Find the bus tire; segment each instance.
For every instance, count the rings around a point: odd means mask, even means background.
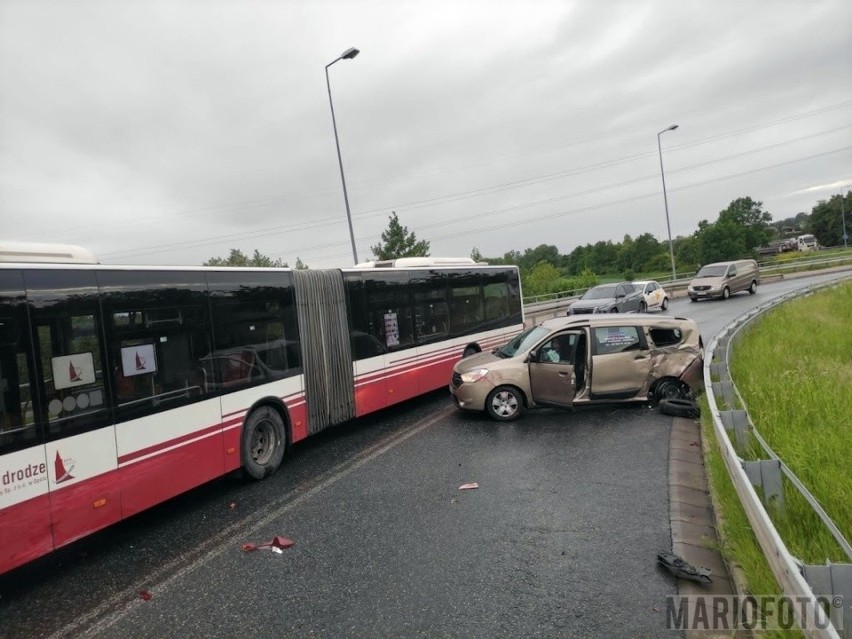
[[[263,479],[276,471],[282,462],[286,444],[286,430],[280,414],[274,409],[268,406],[262,406],[253,411],[246,420],[243,429],[241,439],[241,459],[244,472],[250,477],[257,480]]]
[[[469,345],[463,350],[462,359],[470,356],[482,352],[474,345]]]

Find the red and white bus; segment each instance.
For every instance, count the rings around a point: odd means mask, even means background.
[[[0,249],[0,574],[237,468],[258,479],[276,471],[287,447],[322,429],[448,385],[453,364],[465,353],[491,349],[523,329],[520,283],[516,267],[478,265],[464,258],[446,266],[424,257],[340,270],[250,269],[246,268],[103,266],[88,253],[72,248],[34,250],[11,259]]]

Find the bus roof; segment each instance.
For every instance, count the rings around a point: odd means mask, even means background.
[[[89,250],[76,245],[32,242],[10,242],[2,241],[0,245],[0,262],[31,263],[57,263],[80,264],[99,264],[96,256]]]
[[[390,260],[384,260],[361,262],[355,265],[355,269],[378,268],[403,268],[437,266],[474,266],[479,264],[470,257],[404,257]]]

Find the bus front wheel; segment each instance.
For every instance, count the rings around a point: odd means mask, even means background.
[[[242,465],[245,472],[254,479],[262,479],[275,472],[282,462],[286,443],[286,433],[283,421],[279,413],[271,407],[265,406],[254,410],[244,424],[241,441],[241,447]]]

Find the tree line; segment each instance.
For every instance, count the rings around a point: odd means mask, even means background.
[[[736,199],[720,212],[715,221],[701,220],[692,236],[674,238],[672,243],[678,276],[689,276],[705,263],[756,256],[756,249],[773,240],[812,232],[821,246],[838,246],[843,244],[843,215],[852,211],[852,190],[844,195],[836,195],[827,200],[820,200],[809,214],[801,212],[795,216],[774,222],[762,203],[746,196]],[[668,241],[659,241],[651,233],[644,233],[634,238],[626,234],[619,243],[608,240],[576,247],[564,256],[555,245],[542,244],[522,251],[512,250],[499,257],[485,257],[475,246],[470,253],[473,260],[493,264],[513,264],[519,267],[526,295],[537,295],[592,286],[604,276],[633,279],[638,273],[657,278],[671,271]],[[420,239],[401,223],[395,210],[389,217],[388,227],[381,235],[381,241],[370,248],[375,260],[429,256],[430,242]],[[212,258],[203,265],[223,266],[288,267],[281,259],[274,260],[256,251],[250,258],[237,249],[232,249],[228,258]],[[309,268],[297,257],[295,269]]]

